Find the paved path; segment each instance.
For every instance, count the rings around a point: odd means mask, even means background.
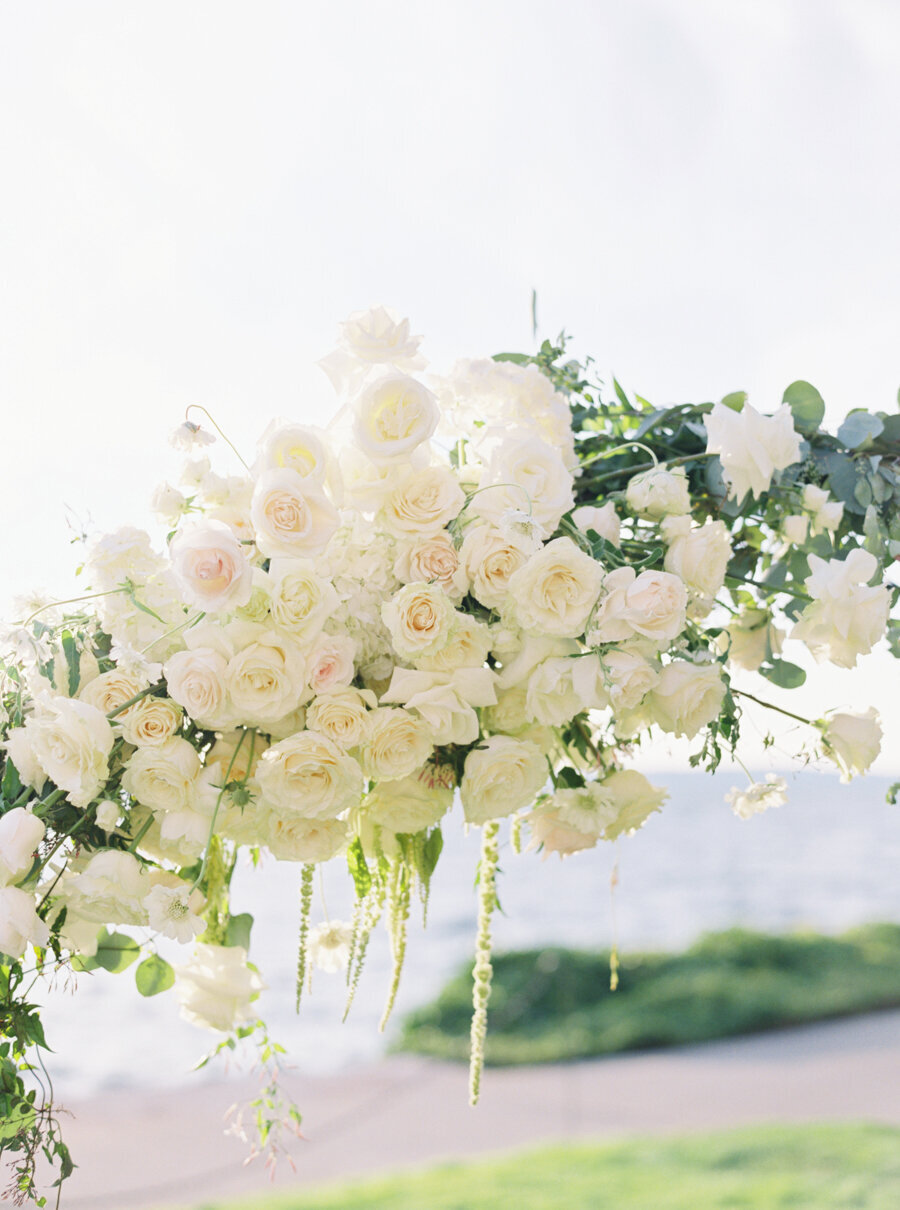
[[[713,1129],[766,1121],[864,1120],[900,1124],[900,1012],[892,1011],[792,1030],[662,1052],[635,1054],[557,1066],[487,1071],[478,1109],[467,1106],[467,1074],[461,1067],[415,1058],[394,1058],[352,1074],[302,1080],[295,1073],[289,1083],[304,1113],[304,1139],[292,1147],[297,1172],[282,1164],[273,1187],[304,1187],[345,1178],[524,1147],[546,1141],[613,1137],[631,1133]],[[75,1115],[64,1128],[79,1168],[65,1189],[64,1210],[134,1210],[207,1205],[213,1200],[267,1193],[272,1187],[259,1162],[244,1168],[245,1147],[222,1133],[222,1116],[235,1099],[252,1095],[254,1084],[246,1080],[190,1086],[171,1092],[115,1093],[70,1107]]]

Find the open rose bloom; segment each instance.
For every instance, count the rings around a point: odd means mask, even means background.
[[[658,410],[640,399],[607,407],[587,371],[547,344],[538,357],[462,360],[447,374],[429,372],[411,323],[383,306],[351,315],[322,365],[335,387],[334,421],[324,426],[303,415],[274,419],[238,458],[190,420],[176,434],[187,459],[176,490],[165,482],[153,498],[167,535],[124,528],[92,540],[75,611],[39,606],[4,631],[0,829],[0,946],[6,965],[70,963],[97,970],[134,959],[138,989],[148,995],[174,988],[184,1016],[227,1037],[256,1030],[260,974],[248,919],[227,892],[240,849],[296,867],[301,910],[296,996],[307,995],[311,968],[344,969],[352,1001],[371,929],[385,919],[396,964],[387,1009],[397,988],[414,890],[426,896],[440,856],[442,827],[472,826],[481,832],[476,1013],[482,1025],[498,836],[508,828],[521,861],[576,855],[650,828],[668,793],[646,775],[643,744],[657,735],[681,738],[710,770],[740,751],[742,721],[768,704],[743,688],[747,673],[762,674],[784,692],[805,679],[794,652],[852,670],[888,635],[896,652],[894,561],[900,554],[900,448],[894,416],[852,423],[855,446],[820,431],[822,403],[812,386],[797,382],[761,412],[742,398]],[[872,767],[884,736],[876,713],[832,712],[809,720],[792,710],[797,756],[817,754],[846,780]],[[312,926],[318,865],[335,859],[353,880],[357,902],[350,924]],[[785,780],[762,773],[727,798],[741,820],[789,803]],[[187,947],[176,972],[155,948],[158,936]],[[481,1025],[473,1031],[473,1094],[481,1061]]]

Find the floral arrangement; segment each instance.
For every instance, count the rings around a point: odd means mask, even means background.
[[[345,970],[350,1008],[373,929],[386,918],[395,965],[384,1018],[398,990],[414,893],[426,898],[441,852],[441,829],[458,799],[464,824],[481,829],[473,998],[471,1096],[477,1101],[491,977],[491,927],[501,826],[508,825],[512,849],[566,855],[636,832],[668,797],[639,770],[641,744],[656,730],[698,741],[691,763],[712,769],[739,750],[744,670],[755,670],[783,689],[802,684],[804,671],[781,654],[786,640],[804,644],[817,659],[850,669],[886,635],[896,655],[900,629],[889,617],[898,590],[883,581],[900,551],[900,415],[853,410],[833,436],[821,428],[825,404],[811,384],[794,382],[772,415],[759,414],[743,395],[659,409],[619,387],[605,400],[587,365],[566,359],[564,338],[536,353],[459,362],[447,376],[428,375],[409,323],[378,307],[342,323],[338,349],[323,361],[341,405],[327,431],[290,421],[272,422],[248,463],[232,445],[214,470],[207,455],[215,435],[188,419],[172,439],[188,455],[180,488],[162,485],[152,503],[170,532],[159,550],[146,532],[128,527],[91,541],[81,571],[85,595],[62,603],[33,602],[4,634],[0,803],[1,1148],[14,1159],[14,1198],[36,1197],[35,1162],[42,1151],[65,1179],[72,1165],[48,1096],[32,1080],[46,1045],[31,986],[59,971],[135,971],[138,993],[151,996],[173,987],[184,1016],[219,1033],[223,1047],[253,1034],[272,1066],[280,1053],[254,1012],[263,979],[249,959],[251,919],[229,900],[229,882],[240,853],[299,865],[298,1007],[312,964]],[[874,710],[810,718],[805,759],[817,750],[848,779],[871,765],[883,738]],[[353,922],[313,924],[315,867],[342,858],[357,891]],[[728,796],[743,818],[786,801],[785,781],[773,774]],[[254,1108],[262,1144],[271,1145],[279,1120],[299,1117],[269,1089]],[[156,950],[160,935],[188,947],[176,970]]]

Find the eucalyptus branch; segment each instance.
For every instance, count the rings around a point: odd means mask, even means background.
[[[657,461],[619,468],[596,477],[591,477],[590,482],[592,487],[603,482],[623,476],[632,476],[648,470],[652,470],[658,467],[665,469],[669,467],[682,465],[712,457],[718,456],[708,452],[699,452],[694,454],[681,456],[661,463]]]
[[[773,703],[765,701],[746,691],[738,689],[732,687],[731,692],[735,695],[746,698],[765,708],[778,712],[794,720],[809,726],[814,727],[815,725],[814,721],[799,715]]]

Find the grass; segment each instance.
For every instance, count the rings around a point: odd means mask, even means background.
[[[495,958],[486,1050],[487,1063],[498,1065],[566,1061],[631,1050],[685,1044],[787,1026],[900,1004],[900,925],[882,924],[861,927],[834,938],[806,932],[777,937],[738,929],[708,935],[680,954],[647,953],[621,957],[619,990],[610,992],[609,954],[553,949],[509,953]],[[434,1001],[405,1018],[397,1049],[463,1062],[468,1056],[472,999],[470,966],[452,979]]]
[[[521,1210],[713,1210],[895,1210],[900,1204],[900,1129],[872,1125],[769,1126],[671,1139],[638,1139],[614,1144],[555,1146],[500,1159],[439,1166],[422,1173],[367,1180],[320,1192],[296,1193],[224,1203],[205,1203],[194,1210],[495,1210],[503,1206]]]

